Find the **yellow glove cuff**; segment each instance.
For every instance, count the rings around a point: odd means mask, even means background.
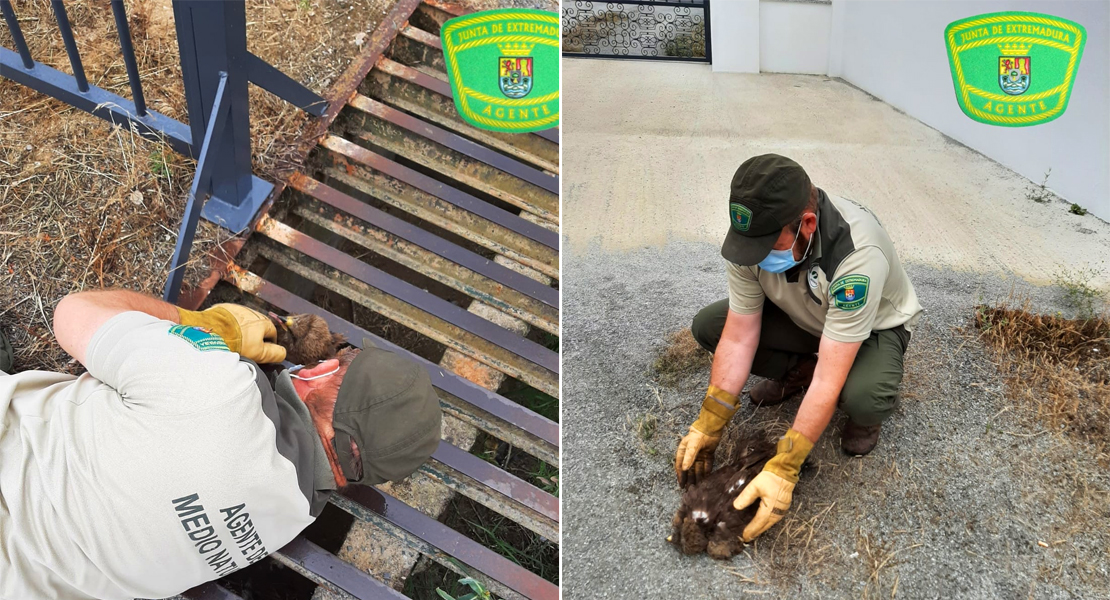
[[[739,397],[710,384],[698,418],[690,428],[708,436],[718,436],[735,413],[739,403]]]
[[[179,320],[182,325],[204,328],[221,337],[228,346],[230,351],[238,353],[242,351],[242,334],[238,323],[232,314],[220,305],[201,311],[191,311],[178,307]]]
[[[767,462],[763,470],[773,473],[792,483],[797,483],[800,469],[802,464],[812,449],[813,443],[804,436],[795,430],[791,429],[777,442],[777,455]]]

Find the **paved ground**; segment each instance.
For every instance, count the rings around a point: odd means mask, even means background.
[[[1074,268],[1110,254],[1110,225],[1093,216],[1074,216],[1063,203],[1036,204],[1027,198],[1030,181],[843,82],[820,76],[713,74],[708,66],[694,64],[578,59],[563,62],[564,232],[571,251],[595,244],[602,250],[625,250],[677,240],[718,242],[724,233],[725,199],[734,170],[749,156],[772,151],[798,160],[818,187],[862,201],[884,219],[903,259],[959,270],[1011,274],[1047,284],[1063,266]]]
[[[1036,309],[1068,311],[1057,288],[1039,287],[1063,266],[1080,267],[1110,248],[1110,226],[1094,218],[1069,215],[1061,204],[1037,205],[1023,198],[1028,181],[848,86],[822,77],[715,75],[702,66],[581,60],[564,62],[564,279],[563,538],[564,598],[583,598],[1110,598],[1110,465],[1022,418],[1024,407],[1010,407],[997,372],[978,343],[963,333],[977,303],[1007,298],[1015,290],[1033,298]],[[852,460],[838,453],[839,415],[812,455],[814,465],[803,472],[792,511],[783,523],[729,563],[682,556],[664,542],[679,496],[670,465],[679,437],[695,416],[709,373],[694,374],[674,389],[655,386],[648,369],[666,333],[686,326],[699,308],[726,295],[724,267],[719,251],[728,181],[738,163],[754,152],[776,151],[799,159],[819,185],[872,205],[888,226],[927,312],[909,348],[903,403],[884,429],[880,447],[871,456]],[[740,411],[735,422],[786,422],[798,408],[795,400],[773,409]],[[629,422],[650,412],[659,419],[659,431],[645,443],[631,431]]]

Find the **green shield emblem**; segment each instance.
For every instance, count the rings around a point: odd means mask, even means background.
[[[861,308],[866,304],[869,285],[869,277],[864,275],[847,275],[838,279],[830,286],[829,293],[835,306],[841,310],[850,311]]]
[[[449,77],[457,110],[464,120],[478,128],[511,133],[521,133],[557,127],[559,120],[559,62],[560,22],[557,13],[528,9],[505,9],[478,12],[449,20],[441,28],[441,38]]]
[[[749,230],[752,213],[747,207],[741,204],[734,202],[730,204],[730,215],[733,227],[742,232]]]
[[[1078,23],[1044,14],[1024,12],[1001,12],[980,15],[953,22],[945,30],[946,44],[957,101],[965,114],[976,121],[994,125],[1016,127],[1036,125],[1058,118],[1065,111],[1076,76],[1086,39],[1085,29]]]

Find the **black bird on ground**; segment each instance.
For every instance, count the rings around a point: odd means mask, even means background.
[[[733,508],[733,502],[741,492],[762,469],[765,463],[775,455],[777,445],[761,432],[740,439],[737,446],[742,449],[734,461],[717,469],[702,481],[687,488],[682,497],[681,504],[672,521],[672,535],[666,539],[687,556],[704,552],[717,559],[729,559],[743,548],[740,538],[744,528],[756,514],[758,502],[740,511]]]

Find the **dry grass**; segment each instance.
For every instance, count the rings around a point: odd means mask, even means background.
[[[898,590],[899,579],[896,575],[892,582],[889,577],[883,579],[886,570],[907,560],[903,553],[922,546],[921,542],[899,549],[895,549],[893,543],[873,538],[861,531],[857,543],[859,556],[863,561],[864,567],[868,577],[861,597],[865,600],[884,598],[895,598]]]
[[[676,385],[687,376],[697,373],[709,367],[712,361],[712,355],[701,347],[694,339],[690,330],[685,328],[668,334],[665,345],[658,351],[651,368],[656,380],[662,385],[672,387]]]
[[[1110,440],[1110,318],[1100,317],[1079,320],[1031,313],[1029,302],[1024,302],[1016,308],[1006,305],[996,307],[978,306],[976,314],[976,325],[986,346],[993,351],[1019,412],[1033,416],[1053,431],[1059,431],[1091,444],[1097,453],[1104,450]]]
[[[55,343],[49,326],[53,307],[65,294],[90,287],[115,286],[161,294],[195,164],[157,141],[149,141],[8,80],[0,80],[0,327],[12,338],[18,370],[43,369],[74,372],[78,367]],[[373,31],[389,3],[383,0],[253,0],[248,3],[248,38],[251,51],[319,93],[323,91],[357,54],[356,33]],[[136,55],[149,108],[183,122],[187,120],[170,0],[127,1]],[[89,82],[129,99],[130,93],[112,16],[107,0],[66,2]],[[251,87],[251,127],[255,172],[269,179],[292,166],[296,144],[308,119],[302,112],[261,90]],[[47,0],[27,0],[13,3],[34,58],[67,73],[71,70]],[[202,221],[186,280],[188,284],[203,274],[206,251],[231,234]],[[14,47],[6,26],[0,29],[0,45]]]

